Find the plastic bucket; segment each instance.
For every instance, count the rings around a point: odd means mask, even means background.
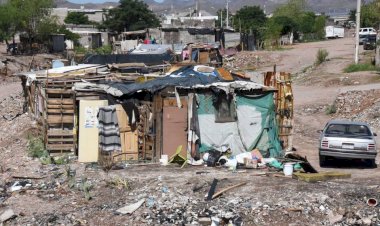
[[[292,176],[293,172],[293,163],[285,163],[283,169],[284,175],[287,176]]]
[[[166,165],[168,164],[168,155],[161,155],[160,163],[165,166]]]

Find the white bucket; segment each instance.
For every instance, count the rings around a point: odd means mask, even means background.
[[[284,175],[287,176],[292,176],[293,172],[293,163],[285,163],[283,169]]]
[[[160,163],[165,166],[166,165],[168,164],[168,155],[161,155]]]

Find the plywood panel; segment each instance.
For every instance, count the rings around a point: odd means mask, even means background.
[[[175,154],[176,149],[180,145],[182,145],[182,150],[181,155],[185,157],[187,156],[186,152],[187,148],[187,106],[185,98],[181,98],[181,101],[183,108],[173,107],[166,103],[171,103],[172,101],[164,100],[163,117],[163,153],[170,157]]]
[[[122,153],[127,153],[129,154],[122,155],[121,159],[124,160],[138,160],[138,139],[137,130],[132,131],[131,127],[129,125],[129,120],[128,116],[125,111],[121,105],[117,105],[116,108],[117,114],[120,133],[121,145],[122,149]]]
[[[107,106],[108,104],[107,100],[81,100],[79,104],[79,136],[78,159],[79,162],[98,162],[98,143],[99,137],[97,125],[98,124],[97,119],[97,113],[100,106]]]

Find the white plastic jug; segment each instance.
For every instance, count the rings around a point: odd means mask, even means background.
[[[287,176],[292,176],[293,172],[293,163],[285,163],[283,169],[284,175]]]

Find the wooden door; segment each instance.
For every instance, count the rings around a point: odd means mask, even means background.
[[[188,112],[187,103],[187,98],[181,98],[181,103],[183,107],[178,109],[177,105],[176,98],[164,99],[163,114],[163,129],[162,127],[163,133],[163,154],[168,155],[169,159],[172,155],[174,155],[178,146],[182,144],[182,150],[181,155],[186,158],[187,155],[186,151],[187,149],[187,116]]]

